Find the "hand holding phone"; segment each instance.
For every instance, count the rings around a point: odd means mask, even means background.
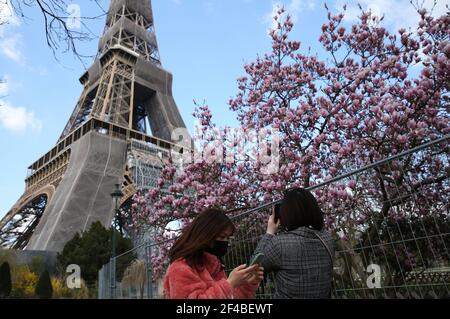
[[[259,253],[255,255],[251,261],[249,265],[250,267],[256,264],[261,264],[264,257],[264,254],[263,253]]]
[[[275,223],[279,223],[278,222],[280,219],[280,212],[281,204],[277,204],[275,205],[274,206],[273,212],[274,214],[274,219]]]

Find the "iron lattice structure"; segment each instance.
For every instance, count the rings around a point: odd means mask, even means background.
[[[80,81],[84,88],[77,104],[55,147],[30,166],[26,182],[25,192],[13,207],[0,222],[0,247],[22,249],[60,251],[76,232],[87,230],[93,222],[98,221],[109,227],[114,216],[111,194],[114,184],[122,183],[123,197],[120,204],[127,206],[131,198],[138,190],[150,187],[158,177],[161,165],[168,157],[172,146],[170,142],[173,129],[186,128],[172,95],[172,75],[162,68],[156,39],[151,2],[139,0],[111,0],[104,33],[100,40],[97,56],[92,66],[81,76]]]

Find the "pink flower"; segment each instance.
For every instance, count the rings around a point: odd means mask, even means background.
[[[401,144],[405,144],[407,141],[408,140],[406,136],[404,135],[400,135],[397,137],[397,141]]]
[[[353,189],[355,189],[356,185],[356,181],[352,180],[350,182],[349,180],[348,187],[349,187]]]

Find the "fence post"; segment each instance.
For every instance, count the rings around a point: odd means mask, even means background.
[[[115,257],[112,257],[110,261],[110,297],[111,299],[115,299],[116,278],[116,262]]]
[[[146,239],[146,246],[147,254],[146,252],[147,257],[146,260],[147,280],[147,294],[149,299],[153,299],[153,280],[152,263],[151,258],[152,260],[152,250],[151,243],[150,239]]]

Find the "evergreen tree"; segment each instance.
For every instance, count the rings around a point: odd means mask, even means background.
[[[112,229],[107,230],[100,222],[92,223],[91,227],[87,232],[83,232],[81,235],[77,233],[65,246],[62,252],[58,256],[58,267],[61,273],[65,275],[65,270],[68,265],[73,264],[79,265],[81,269],[81,276],[87,282],[88,286],[94,285],[97,280],[99,270],[110,261],[112,248]],[[131,240],[123,237],[120,233],[116,231],[116,254],[118,255],[132,249],[133,245]],[[117,260],[117,276],[119,281],[124,271],[135,258],[134,254],[127,254]]]

